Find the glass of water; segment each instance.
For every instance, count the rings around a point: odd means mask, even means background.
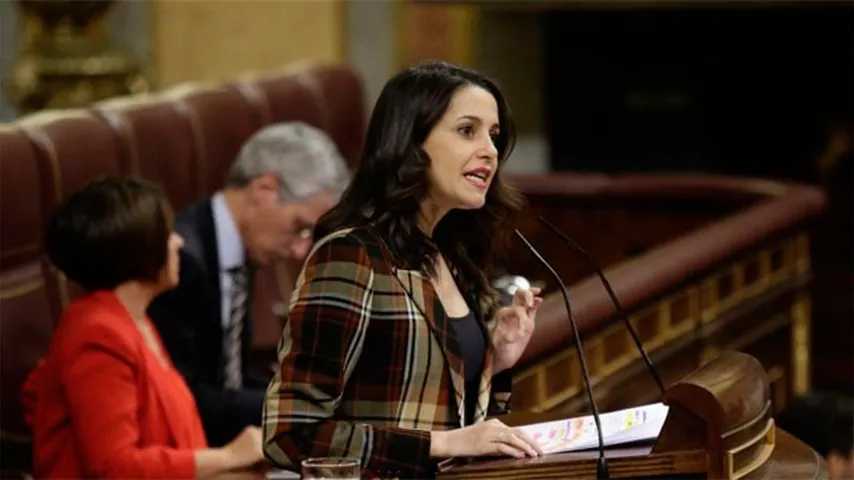
[[[308,458],[302,461],[302,480],[359,480],[361,473],[359,459],[343,457],[317,457],[315,458]]]

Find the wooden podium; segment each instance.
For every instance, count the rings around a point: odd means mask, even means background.
[[[808,447],[776,427],[772,418],[767,377],[763,368],[755,358],[739,352],[725,352],[717,358],[668,388],[662,401],[670,408],[659,438],[652,444],[606,448],[610,478],[718,478],[733,479],[826,478],[826,469],[822,459]],[[437,479],[480,479],[595,478],[598,450],[578,451],[525,459],[484,459],[462,460],[440,469]],[[546,420],[528,415],[508,415],[505,423],[514,425]]]

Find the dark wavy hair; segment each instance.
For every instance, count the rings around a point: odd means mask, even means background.
[[[340,228],[369,226],[384,239],[400,266],[433,274],[436,255],[440,250],[447,260],[463,293],[481,299],[484,294],[494,297],[494,291],[487,282],[493,266],[493,254],[506,240],[504,224],[522,205],[521,195],[503,181],[500,167],[510,154],[515,143],[515,131],[509,107],[501,91],[495,82],[480,73],[443,62],[428,62],[404,70],[388,81],[381,93],[370,119],[361,161],[352,181],[339,203],[319,220],[315,233],[316,240]],[[419,207],[428,190],[427,171],[431,161],[422,146],[431,131],[445,113],[455,93],[465,86],[477,86],[491,93],[497,102],[500,130],[495,142],[499,167],[487,193],[484,207],[474,210],[455,209],[448,213],[436,227],[432,239],[425,235],[417,226]]]
[[[71,279],[87,290],[111,289],[129,280],[157,281],[168,255],[167,242],[173,228],[173,212],[163,192],[157,185],[135,178],[106,177],[92,182],[63,202],[49,221],[46,234],[46,250],[51,261]]]

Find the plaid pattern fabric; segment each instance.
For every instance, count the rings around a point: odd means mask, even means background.
[[[334,232],[316,244],[298,278],[291,301],[289,317],[278,347],[280,368],[268,386],[263,417],[265,455],[278,466],[297,468],[301,459],[311,456],[350,456],[360,458],[365,477],[432,477],[435,463],[429,458],[430,430],[459,428],[464,417],[464,365],[456,338],[432,285],[419,271],[395,269],[376,235],[364,229]],[[491,398],[493,354],[488,347],[474,421],[480,421],[504,405]],[[501,400],[510,398],[506,387]]]

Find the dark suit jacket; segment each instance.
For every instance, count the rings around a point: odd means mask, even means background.
[[[251,345],[251,323],[248,313],[243,331],[243,368],[244,390],[223,390],[224,372],[224,359],[222,349],[223,335],[218,253],[211,200],[205,200],[181,212],[176,219],[176,231],[186,240],[180,256],[180,281],[178,287],[159,296],[151,305],[148,312],[155,323],[177,368],[185,377],[193,392],[197,402],[209,443],[214,446],[225,444],[249,424],[260,425],[264,390],[261,382],[254,382],[247,368],[247,354]]]
[[[465,396],[465,366],[456,334],[429,279],[419,271],[399,268],[391,262],[377,236],[364,229],[338,231],[317,242],[296,282],[288,318],[279,347],[280,368],[269,385],[264,412],[264,452],[277,465],[295,470],[306,456],[343,456],[360,458],[364,477],[430,477],[435,463],[429,458],[430,431],[463,427]],[[475,423],[507,410],[510,394],[510,372],[492,376],[494,350],[487,344],[475,411]]]

